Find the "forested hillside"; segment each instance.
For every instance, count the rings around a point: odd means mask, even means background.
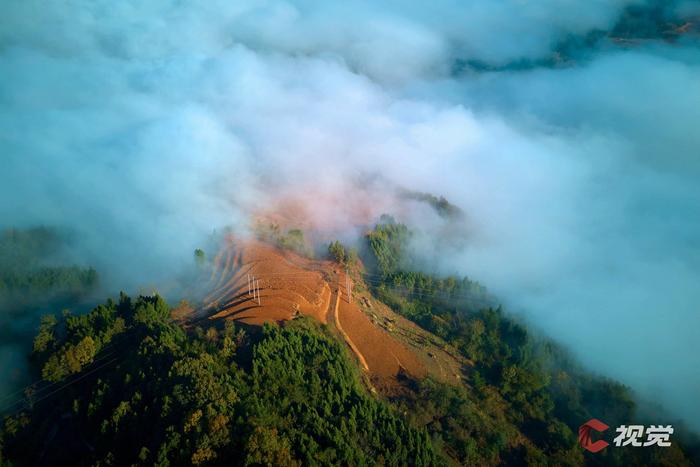
[[[66,315],[59,320],[46,319],[35,341],[35,362],[47,381],[39,385],[29,399],[27,408],[6,420],[2,436],[3,458],[25,465],[128,465],[132,464],[163,465],[215,464],[226,465],[310,465],[319,464],[366,465],[376,463],[394,465],[433,465],[439,460],[425,429],[413,427],[396,409],[370,395],[359,381],[357,373],[340,344],[315,323],[301,318],[282,328],[270,324],[251,336],[229,324],[222,328],[197,329],[190,333],[170,320],[170,307],[159,296],[131,299],[123,294],[118,302],[110,301],[81,317]]]
[[[433,438],[442,440],[444,448],[454,460],[467,465],[517,464],[542,465],[580,465],[584,460],[591,465],[690,465],[700,455],[698,437],[686,440],[685,448],[676,443],[672,448],[610,449],[592,455],[580,449],[576,441],[577,426],[594,417],[604,420],[611,426],[643,421],[631,390],[616,381],[589,373],[580,368],[566,351],[552,340],[533,335],[524,324],[506,315],[499,306],[486,306],[494,301],[484,287],[470,279],[453,277],[438,278],[412,269],[409,245],[412,234],[408,227],[384,215],[379,224],[367,234],[367,264],[375,265],[376,270],[369,280],[377,297],[398,312],[455,346],[464,357],[475,362],[464,387],[444,387],[429,381],[422,382],[413,399],[404,402],[416,426],[425,426]]]
[[[16,309],[33,305],[46,303],[52,300],[74,300],[94,288],[97,282],[97,274],[94,269],[71,265],[61,264],[60,252],[65,248],[65,239],[55,230],[43,227],[23,230],[9,229],[0,232],[0,307]]]
[[[698,445],[683,426],[674,421],[678,434],[671,448],[609,449],[594,455],[583,451],[577,443],[577,426],[595,416],[611,425],[646,422],[629,387],[585,371],[555,342],[535,335],[524,325],[506,314],[482,285],[467,278],[436,277],[413,270],[408,244],[413,236],[409,228],[384,215],[381,223],[367,235],[363,261],[351,260],[340,242],[332,242],[329,254],[364,276],[375,297],[454,347],[470,365],[463,368],[464,379],[449,384],[429,377],[418,381],[405,374],[400,377],[406,390],[388,396],[376,392],[363,376],[334,329],[302,316],[278,325],[243,327],[228,321],[194,321],[186,325],[173,321],[174,310],[159,295],[131,298],[124,294],[82,315],[65,312],[44,317],[32,345],[33,385],[18,394],[0,432],[0,465],[434,465],[693,465]],[[650,422],[667,421],[659,411]]]
[[[93,268],[77,265],[70,251],[72,245],[68,233],[47,226],[25,229],[12,228],[0,231],[0,410],[10,402],[4,398],[30,381],[27,371],[26,355],[31,349],[31,343],[42,314],[58,311],[65,307],[81,307],[98,286],[98,274]]]

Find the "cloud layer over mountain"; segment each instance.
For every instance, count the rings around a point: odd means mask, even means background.
[[[391,207],[393,186],[443,195],[466,211],[468,236],[456,252],[428,242],[422,252],[435,270],[464,273],[484,283],[516,311],[550,335],[572,347],[583,362],[625,382],[691,421],[700,419],[699,341],[700,265],[700,132],[700,51],[696,35],[616,42],[607,38],[628,8],[651,8],[644,1],[496,0],[417,2],[283,2],[73,1],[68,5],[13,0],[3,3],[0,47],[0,218],[5,226],[68,225],[83,238],[78,256],[97,267],[116,289],[167,283],[170,272],[191,260],[191,253],[215,227],[246,222],[250,215],[293,195],[309,201],[311,215],[328,220],[337,231],[355,228],[354,205],[376,197],[375,215]],[[695,2],[666,3],[663,11],[682,19],[698,13]],[[429,235],[440,223],[417,212],[404,214]]]

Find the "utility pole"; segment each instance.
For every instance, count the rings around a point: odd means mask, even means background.
[[[257,285],[256,290],[257,288],[257,295],[258,303],[259,307],[261,304],[260,293],[260,289],[259,278],[257,281]]]
[[[251,294],[251,289],[250,274],[247,274],[247,278],[248,292],[248,296],[252,295]]]

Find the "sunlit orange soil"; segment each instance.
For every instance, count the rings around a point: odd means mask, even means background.
[[[377,388],[386,389],[396,384],[399,375],[421,378],[430,373],[443,380],[459,378],[463,363],[444,348],[444,343],[436,343],[434,337],[394,314],[384,306],[375,305],[371,314],[367,313],[368,293],[363,286],[363,292],[351,292],[352,297],[348,297],[348,284],[356,285],[346,275],[345,269],[330,260],[314,260],[257,240],[228,237],[211,264],[211,272],[206,288],[208,292],[191,317],[197,321],[226,319],[253,325],[260,325],[266,322],[284,322],[300,315],[309,316],[338,330],[357,359],[360,366]],[[259,291],[255,298],[253,290],[256,283]],[[380,314],[385,321],[377,322]],[[396,324],[389,327],[385,326],[388,322]],[[412,336],[418,339],[405,339]]]

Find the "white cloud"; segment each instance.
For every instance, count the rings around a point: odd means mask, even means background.
[[[611,25],[625,2],[519,1],[434,2],[430,4],[369,3],[245,2],[72,2],[69,6],[26,1],[5,2],[0,40],[0,217],[5,224],[68,223],[84,235],[84,256],[105,269],[117,288],[167,280],[175,265],[191,260],[191,251],[213,228],[245,220],[248,214],[291,194],[307,200],[324,229],[353,229],[360,211],[367,217],[393,208],[384,184],[443,194],[467,211],[471,231],[465,249],[440,266],[479,278],[556,338],[576,347],[587,364],[602,362],[584,342],[592,340],[617,356],[603,365],[610,373],[649,392],[652,382],[666,391],[662,403],[700,420],[700,408],[692,396],[700,387],[697,372],[698,343],[690,335],[697,326],[698,235],[697,132],[700,93],[696,45],[648,48],[625,52],[600,52],[593,60],[564,69],[454,77],[449,74],[455,58],[500,62],[544,56],[561,37]]]

